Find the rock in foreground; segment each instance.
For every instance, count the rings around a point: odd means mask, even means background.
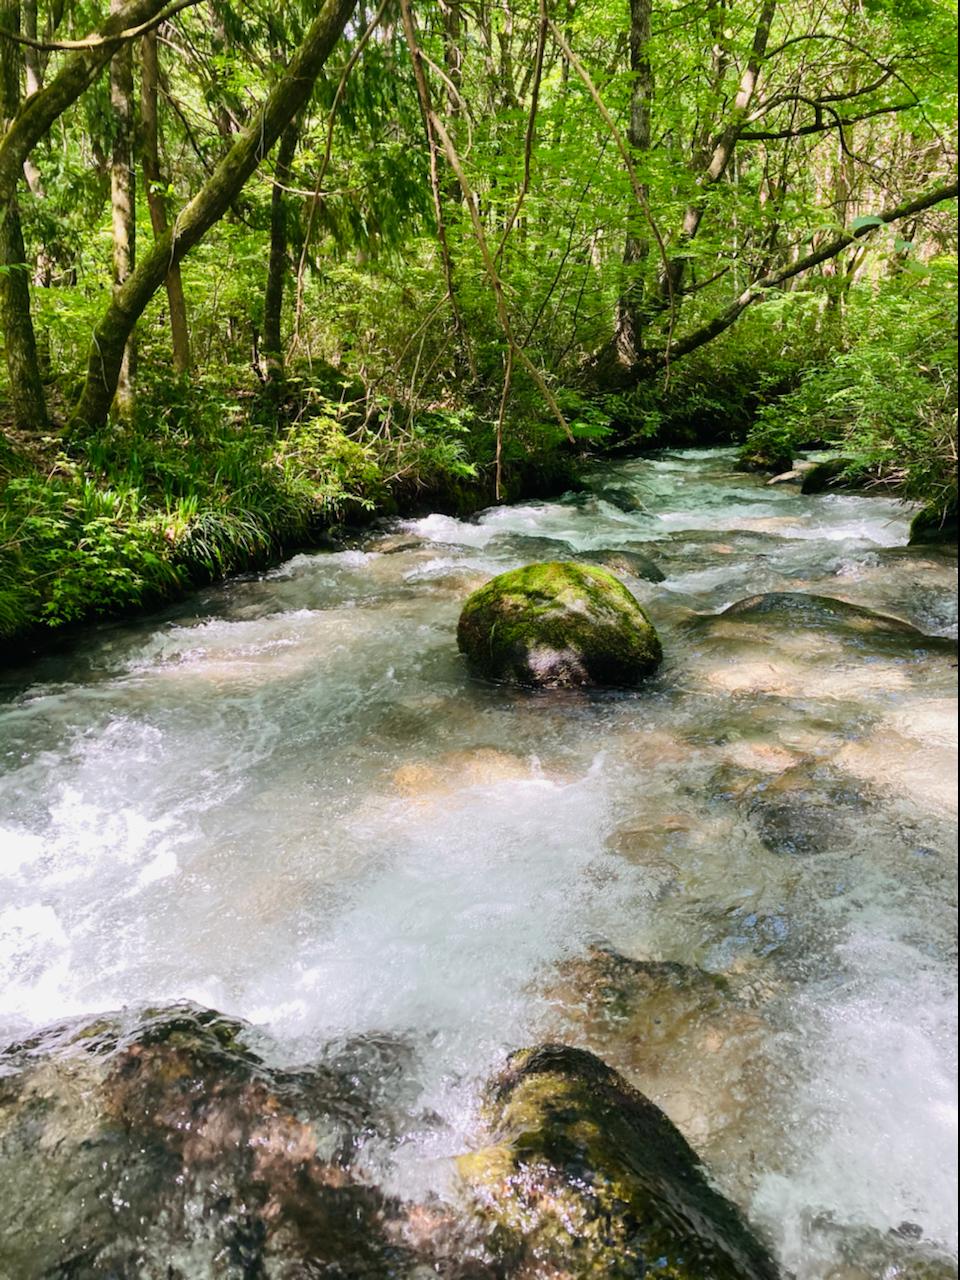
[[[573,563],[550,562],[529,565],[494,578],[469,597],[461,614],[458,629],[458,646],[479,673],[489,679],[542,687],[611,686],[633,687],[653,672],[663,657],[659,637],[640,605],[614,575],[598,567]]]
[[[354,1176],[348,1163],[372,1125],[372,1104],[350,1078],[324,1066],[294,1072],[271,1069],[244,1043],[252,1028],[195,1005],[183,1004],[135,1016],[108,1015],[51,1029],[0,1054],[0,1278],[12,1280],[179,1280],[197,1276],[239,1280],[329,1275],[348,1280],[385,1276],[407,1277],[416,1271],[416,1257],[403,1241],[403,1223],[396,1204]]]
[[[654,1275],[675,1280],[777,1280],[779,1269],[733,1205],[709,1186],[694,1152],[664,1113],[593,1054],[564,1046],[548,1045],[514,1055],[499,1084],[492,1118],[500,1140],[497,1145],[461,1159],[459,1168],[499,1225],[498,1245],[509,1274],[563,1276],[575,1280],[631,1280]]]

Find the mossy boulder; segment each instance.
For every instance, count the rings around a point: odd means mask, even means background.
[[[776,474],[784,473],[791,469],[793,464],[792,455],[782,450],[768,447],[747,446],[741,451],[734,469],[740,472],[770,472]]]
[[[873,478],[867,470],[848,457],[838,456],[818,463],[808,470],[802,480],[801,493],[805,495],[814,495],[830,490],[863,488]]]
[[[458,646],[479,673],[489,679],[540,687],[635,686],[653,672],[662,659],[661,644],[652,623],[629,591],[610,572],[592,565],[555,561],[531,565],[497,576],[471,595],[462,609],[458,629]]]
[[[514,1054],[497,1086],[490,1114],[498,1144],[459,1160],[460,1171],[498,1225],[492,1243],[511,1273],[562,1275],[573,1280],[630,1280],[650,1274],[669,1280],[777,1280],[779,1269],[734,1205],[710,1187],[695,1153],[663,1112],[593,1054],[561,1045],[547,1045]]]

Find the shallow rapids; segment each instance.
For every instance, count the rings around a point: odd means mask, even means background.
[[[359,1157],[366,1176],[399,1197],[448,1192],[455,1155],[477,1144],[477,1090],[514,1048],[552,1038],[595,1050],[664,1109],[799,1280],[882,1280],[922,1258],[957,1275],[956,1019],[956,554],[906,546],[910,513],[889,498],[837,493],[814,496],[732,472],[732,450],[660,453],[593,473],[592,491],[549,502],[491,509],[470,522],[437,515],[372,531],[349,550],[298,555],[270,572],[217,587],[158,618],[97,629],[71,651],[6,674],[0,717],[0,1044],[67,1016],[186,998],[259,1024],[265,1052],[284,1064],[328,1058],[367,1041],[405,1046],[394,1135],[373,1139]],[[666,662],[639,692],[533,693],[474,681],[455,650],[456,619],[465,597],[493,574],[534,561],[616,553],[640,553],[663,581],[620,573],[660,631]],[[924,634],[832,628],[800,610],[787,619],[719,614],[729,605],[760,593],[812,593],[899,616]],[[610,953],[675,965],[657,988],[606,998]],[[708,990],[669,976],[702,971],[725,981]]]

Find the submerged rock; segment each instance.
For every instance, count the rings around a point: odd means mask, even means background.
[[[760,962],[750,961],[742,970],[723,976],[676,962],[631,958],[606,947],[596,946],[560,966],[545,995],[556,1012],[556,1035],[600,1056],[666,1113],[687,1139],[723,1158],[728,1168],[739,1168],[744,1116],[757,1106],[769,1068],[766,1047],[768,1033],[762,1009],[779,991],[778,980],[768,975]]]
[[[497,1085],[491,1116],[499,1143],[459,1160],[460,1169],[498,1225],[493,1241],[509,1275],[566,1277],[572,1280],[631,1280],[654,1275],[677,1280],[778,1280],[778,1268],[733,1204],[710,1187],[694,1152],[663,1112],[593,1054],[561,1045],[547,1045],[514,1054]]]
[[[604,549],[582,554],[578,559],[602,566],[614,573],[621,573],[657,583],[665,580],[665,575],[654,562],[642,554],[630,550]]]
[[[630,513],[643,510],[643,504],[636,494],[624,487],[616,486],[602,486],[594,490],[598,498],[619,510],[626,513]]]
[[[804,593],[779,592],[748,597],[731,605],[718,616],[727,619],[757,620],[761,618],[774,622],[777,615],[795,625],[800,622],[804,627],[825,627],[830,630],[841,629],[863,632],[882,632],[921,636],[922,632],[907,621],[893,615],[885,614],[835,598]]]
[[[323,1066],[293,1073],[269,1068],[243,1040],[252,1029],[209,1010],[186,1004],[132,1018],[113,1015],[54,1028],[0,1053],[0,1275],[18,1280],[177,1279],[198,1275],[244,1280],[272,1275],[406,1276],[415,1263],[403,1240],[396,1203],[352,1175],[347,1163],[372,1125],[370,1104],[349,1075]]]
[[[542,687],[607,686],[635,686],[655,670],[663,657],[659,637],[640,605],[621,583],[605,569],[574,563],[550,562],[529,565],[494,578],[468,598],[458,622],[458,646],[480,674],[486,678]]]

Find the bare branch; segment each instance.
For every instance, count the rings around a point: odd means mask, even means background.
[[[833,112],[833,120],[825,122],[819,109],[815,123],[797,128],[777,131],[743,131],[740,135],[740,141],[769,141],[806,136],[838,128],[842,129],[865,120],[910,109],[916,106],[916,102],[907,102],[879,108],[851,117],[841,117]],[[798,95],[793,95],[793,100],[819,105],[813,100],[802,98]]]

